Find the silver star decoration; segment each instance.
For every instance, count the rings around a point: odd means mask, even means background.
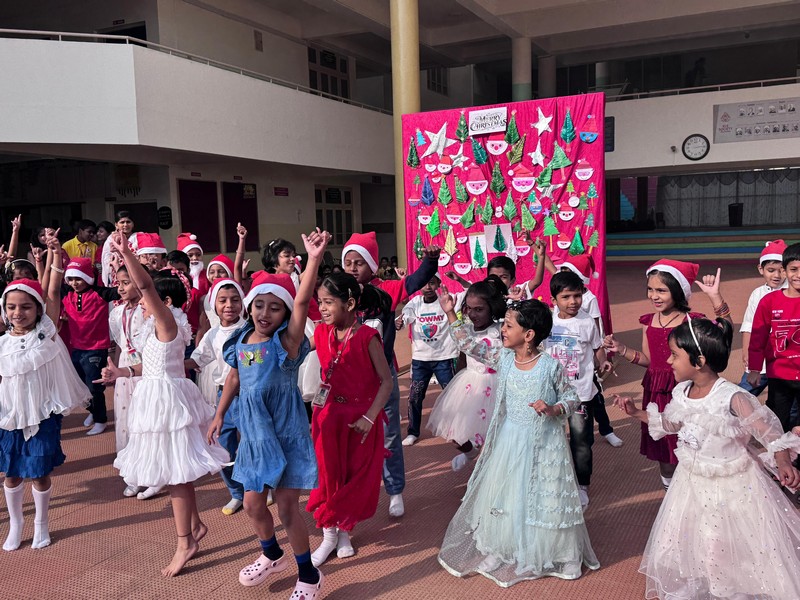
[[[540,107],[537,107],[538,115],[538,120],[536,123],[532,123],[531,126],[536,129],[539,136],[545,131],[552,132],[552,130],[550,127],[550,123],[553,118],[552,114],[550,117],[545,117]]]
[[[553,184],[543,187],[536,187],[543,195],[539,199],[549,198],[553,200],[553,192],[565,184]]]
[[[426,130],[425,134],[427,135],[430,141],[430,144],[422,156],[423,159],[435,153],[441,158],[445,149],[456,143],[455,139],[447,138],[446,131],[447,123],[444,123],[439,131],[435,133]]]
[[[546,157],[541,150],[541,141],[539,140],[535,151],[527,154],[531,158],[533,165],[536,165],[544,167],[544,162]]]
[[[453,168],[459,167],[463,170],[466,170],[467,168],[465,164],[468,160],[468,157],[463,154],[463,150],[464,144],[462,143],[457,154],[449,155],[452,161]]]

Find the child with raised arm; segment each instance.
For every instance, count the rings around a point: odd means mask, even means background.
[[[469,324],[457,320],[452,297],[443,294],[441,302],[451,324],[451,333],[463,351],[498,370],[498,387],[494,412],[483,450],[469,482],[461,505],[448,526],[438,560],[452,574],[461,577],[473,572],[481,574],[505,588],[521,581],[549,576],[570,579],[581,577],[583,565],[593,570],[600,566],[592,548],[584,519],[564,428],[565,418],[579,406],[579,398],[567,379],[560,363],[538,348],[549,335],[553,317],[547,306],[537,300],[514,302],[508,309],[502,327],[503,347],[485,345]]]
[[[298,566],[299,575],[292,597],[319,598],[323,576],[312,564],[307,529],[299,508],[300,491],[317,488],[317,467],[305,409],[298,387],[297,371],[311,347],[304,333],[308,309],[315,282],[314,276],[304,278],[298,291],[289,275],[258,273],[244,303],[250,314],[247,324],[231,336],[224,346],[225,361],[231,368],[226,379],[215,418],[208,431],[208,441],[215,444],[223,427],[225,415],[238,393],[240,443],[232,477],[244,486],[244,508],[259,539],[260,553],[256,561],[240,570],[239,581],[244,587],[262,584],[272,574],[286,570],[290,563],[275,538],[275,525],[267,503],[268,491],[273,490],[273,495]],[[309,268],[317,270],[330,237],[329,233],[318,230],[302,238],[309,256]]]
[[[678,382],[672,392],[672,400],[662,411],[654,402],[639,410],[630,398],[616,398],[617,405],[648,428],[653,440],[677,433],[678,443],[675,452],[680,460],[654,523],[639,569],[646,577],[645,598],[701,600],[720,599],[746,599],[795,600],[800,597],[800,518],[793,504],[769,478],[746,448],[752,435],[767,449],[762,458],[776,470],[781,484],[793,489],[800,485],[800,474],[790,463],[800,448],[800,437],[784,431],[776,415],[746,391],[718,376],[728,365],[733,332],[731,323],[720,318],[715,321],[690,317],[670,332],[668,364]]]

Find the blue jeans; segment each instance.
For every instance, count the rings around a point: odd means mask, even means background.
[[[756,387],[752,387],[747,381],[747,371],[743,375],[741,380],[738,385],[743,389],[748,392],[755,396],[759,396],[768,385],[768,379],[765,373],[762,373],[759,383]]]
[[[383,471],[384,486],[387,494],[394,495],[402,493],[405,486],[405,474],[402,442],[401,437],[401,422],[399,410],[400,395],[396,369],[393,364],[389,366],[393,379],[393,390],[384,408],[387,420],[384,426],[384,447],[392,453],[384,460]]]
[[[100,378],[102,369],[107,366],[108,350],[77,350],[72,350],[71,357],[74,368],[91,393],[92,397],[89,404],[88,409],[92,416],[95,423],[107,423],[107,414],[105,400],[105,386],[101,384],[96,384],[92,382]]]
[[[217,442],[229,453],[231,462],[235,461],[239,443],[238,431],[236,425],[238,418],[238,397],[235,397],[225,415],[222,426]],[[241,501],[243,500],[244,489],[242,484],[234,480],[232,476],[234,467],[231,465],[222,468],[221,472],[221,476],[232,498]],[[218,391],[218,402],[222,392]]]
[[[593,413],[596,396],[591,401],[582,403],[578,409],[568,417],[570,437],[570,447],[577,480],[579,485],[590,485],[592,470],[592,446],[594,442],[594,424]]]
[[[412,360],[411,367],[411,380],[408,403],[408,423],[407,434],[419,437],[421,423],[423,403],[431,377],[435,374],[441,388],[445,389],[454,376],[454,360],[450,359],[435,361]]]

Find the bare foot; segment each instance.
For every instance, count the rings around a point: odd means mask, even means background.
[[[177,548],[172,560],[170,564],[161,571],[164,577],[173,577],[179,574],[187,562],[195,555],[199,548],[197,542],[190,536],[187,548]]]
[[[207,526],[201,521],[192,532],[195,542],[199,543],[205,536],[207,534],[208,530]]]

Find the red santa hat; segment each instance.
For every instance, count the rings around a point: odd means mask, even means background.
[[[762,250],[760,257],[759,265],[763,265],[764,262],[773,261],[782,262],[783,256],[787,246],[784,240],[778,239],[766,243],[764,250]]]
[[[528,168],[521,163],[517,163],[508,171],[508,175],[514,178],[533,178],[533,173]]]
[[[223,254],[219,254],[210,261],[206,269],[206,274],[208,278],[208,272],[212,265],[218,265],[222,267],[226,271],[229,278],[233,278],[234,265],[233,261],[228,257]]]
[[[145,254],[166,254],[167,250],[163,241],[159,234],[155,233],[138,232],[137,235],[137,247],[136,253],[138,257]]]
[[[217,296],[222,287],[227,286],[233,286],[238,292],[243,301],[245,297],[243,289],[235,280],[228,278],[220,278],[215,281],[210,290],[209,295],[209,302],[212,309],[216,314],[216,306],[215,304]]]
[[[41,307],[44,312],[45,309],[44,294],[41,286],[38,281],[23,278],[15,280],[8,284],[2,294],[2,302],[3,310],[5,306],[6,295],[13,291],[21,291],[27,293],[35,299]]]
[[[666,259],[661,259],[649,267],[646,271],[647,277],[654,271],[669,273],[677,280],[684,294],[687,301],[691,296],[692,292],[691,287],[691,282],[695,281],[698,275],[700,266],[698,264]]]
[[[379,257],[378,246],[375,232],[369,232],[365,233],[354,233],[344,246],[342,253],[342,262],[344,263],[345,256],[348,252],[353,251],[357,252],[365,260],[372,270],[373,274],[377,272],[379,263]]]
[[[599,274],[595,270],[594,262],[591,256],[583,254],[576,256],[572,256],[559,265],[555,265],[557,269],[567,268],[574,273],[579,276],[585,285],[589,284],[591,278],[598,278]]]
[[[94,266],[91,258],[85,257],[75,257],[68,264],[64,275],[65,279],[70,277],[83,279],[87,284],[92,285],[94,282]]]
[[[588,132],[592,132],[597,133],[597,128],[596,123],[593,115],[589,114],[586,118],[587,118],[585,125],[584,123],[583,131]]]
[[[503,132],[494,132],[487,137],[488,141],[505,141],[505,133]]]
[[[197,241],[197,236],[193,234],[189,233],[180,233],[177,237],[177,250],[181,251],[185,253],[192,249],[198,249],[201,253],[203,252],[202,248]]]
[[[440,158],[439,163],[439,164],[452,165],[452,161],[450,157],[446,155],[445,155]]]
[[[473,166],[468,170],[467,181],[487,181],[487,177],[484,174],[481,168],[477,166]]]
[[[283,301],[289,310],[293,310],[295,296],[296,292],[294,283],[290,276],[286,274],[271,274],[264,271],[259,271],[253,278],[253,283],[250,291],[244,299],[244,305],[247,310],[257,296],[271,293]]]

